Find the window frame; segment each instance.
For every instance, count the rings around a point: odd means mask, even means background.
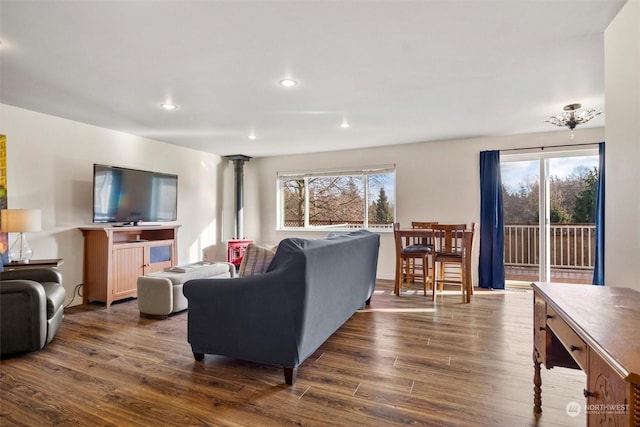
[[[599,157],[598,144],[583,144],[579,146],[544,147],[538,148],[526,149],[521,152],[517,149],[501,151],[500,156],[501,166],[508,163],[527,161],[539,161],[537,178],[539,187],[538,204],[538,212],[539,221],[537,225],[540,231],[537,251],[539,260],[538,265],[539,282],[552,282],[551,239],[550,230],[551,224],[550,219],[551,215],[550,211],[551,207],[549,181],[551,175],[549,160],[574,157]],[[562,268],[555,265],[554,269]]]
[[[388,164],[374,166],[311,170],[287,171],[279,171],[276,175],[276,230],[281,231],[338,231],[353,230],[356,228],[328,225],[313,226],[309,224],[309,186],[305,184],[305,194],[304,192],[305,205],[304,226],[300,227],[287,227],[284,223],[284,199],[283,184],[285,180],[300,179],[304,179],[341,176],[351,176],[362,177],[363,182],[364,204],[365,208],[363,214],[363,229],[378,232],[386,232],[393,231],[392,223],[386,227],[369,227],[369,210],[368,208],[371,198],[369,194],[369,181],[368,176],[374,175],[391,174],[393,177],[392,190],[393,194],[388,198],[394,201],[392,206],[394,222],[396,217],[396,164]]]

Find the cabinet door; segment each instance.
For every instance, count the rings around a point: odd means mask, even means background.
[[[630,384],[626,382],[606,363],[601,358],[596,352],[590,349],[589,354],[588,388],[587,409],[588,426],[625,426],[629,425],[631,418],[630,414],[631,406],[629,399]]]
[[[112,285],[112,290],[113,300],[137,295],[137,278],[143,275],[144,255],[144,246],[135,244],[116,248],[114,249],[112,266],[113,270]]]
[[[175,242],[171,240],[167,240],[163,241],[149,242],[146,247],[145,253],[144,274],[147,274],[160,271],[167,267],[170,267],[174,265]]]

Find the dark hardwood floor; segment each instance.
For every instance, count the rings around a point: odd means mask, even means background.
[[[207,355],[203,363],[195,361],[186,340],[187,312],[180,313],[163,320],[140,318],[135,299],[115,304],[108,309],[96,304],[67,308],[63,323],[54,341],[43,350],[0,361],[0,424],[4,426],[91,425],[174,426],[199,425],[244,426],[297,425],[366,426],[389,425],[506,426],[585,426],[585,416],[570,417],[565,408],[571,402],[585,403],[582,394],[586,379],[583,372],[559,368],[543,371],[543,413],[538,419],[533,415],[532,294],[527,291],[476,291],[471,304],[461,304],[459,293],[453,291],[437,296],[435,304],[420,291],[404,291],[400,298],[393,295],[393,282],[380,280],[370,308],[356,313],[300,367],[295,386],[285,386],[281,368]]]

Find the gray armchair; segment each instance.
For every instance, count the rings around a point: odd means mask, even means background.
[[[34,268],[0,272],[0,349],[2,357],[13,354],[39,350],[45,347],[54,337],[62,321],[64,300],[66,296],[66,292],[62,284],[62,277],[57,269],[49,268]]]

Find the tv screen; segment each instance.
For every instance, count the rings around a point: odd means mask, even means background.
[[[94,164],[93,183],[93,222],[114,222],[129,223],[136,225],[140,222],[160,222],[175,221],[177,217],[177,175],[117,167],[113,166]]]

